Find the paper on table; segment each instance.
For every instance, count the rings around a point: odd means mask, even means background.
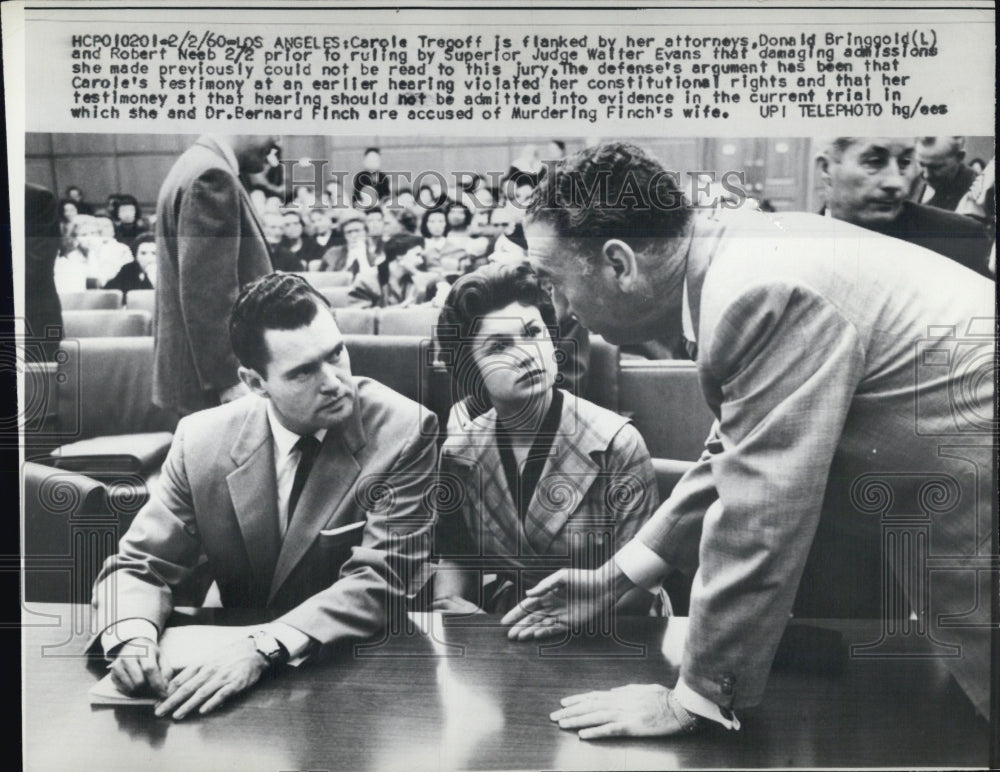
[[[247,636],[260,626],[242,627],[198,625],[169,628],[163,632],[160,642],[160,646],[164,656],[169,664],[176,669],[182,668],[194,661],[199,654],[207,649],[218,648]],[[153,705],[160,700],[155,697],[133,697],[120,692],[112,681],[109,674],[96,683],[88,692],[91,706],[134,706]]]

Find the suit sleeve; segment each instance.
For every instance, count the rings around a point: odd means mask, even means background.
[[[667,574],[671,567],[691,577],[697,569],[703,518],[708,508],[718,497],[711,469],[711,454],[707,448],[719,442],[718,433],[718,422],[714,422],[706,443],[706,449],[697,462],[681,478],[674,487],[669,497],[643,526],[637,535],[637,539],[661,558],[665,564],[663,575]]]
[[[221,391],[236,384],[238,363],[230,347],[227,319],[240,288],[238,266],[241,243],[241,200],[238,180],[224,169],[210,169],[197,178],[183,195],[178,216],[177,237],[179,288],[184,329],[191,348],[198,380],[202,389]]]
[[[118,552],[106,561],[95,582],[92,603],[96,620],[95,629],[99,633],[118,621],[136,617],[151,620],[161,632],[173,607],[172,590],[194,572],[201,560],[201,547],[183,453],[183,420],[178,426],[170,450],[162,468],[158,487],[147,503],[139,512],[120,543]]]
[[[366,511],[367,520],[362,541],[342,567],[337,581],[283,615],[278,620],[302,631],[323,645],[335,645],[344,641],[376,637],[406,610],[407,597],[425,580],[433,533],[434,513],[426,494],[435,480],[437,417],[423,411],[420,424],[414,423],[410,435],[395,459],[385,472],[360,478],[356,496]]]
[[[702,518],[699,563],[692,590],[689,630],[680,674],[692,689],[726,709],[759,703],[780,637],[785,626],[819,519],[830,467],[854,393],[863,374],[864,354],[856,329],[829,303],[808,288],[783,284],[752,288],[722,309],[709,336],[708,375],[720,398],[719,442],[711,456],[710,467],[718,497]],[[693,472],[705,474],[701,463]]]
[[[659,494],[651,459],[644,441],[636,428],[629,422],[616,434],[607,452],[606,473],[610,475],[609,485],[604,497],[615,522],[615,543],[618,548],[634,537],[640,528],[656,510],[659,504]]]

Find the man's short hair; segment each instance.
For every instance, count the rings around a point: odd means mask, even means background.
[[[573,242],[587,261],[610,239],[623,239],[637,252],[681,235],[692,215],[680,189],[678,175],[667,171],[657,160],[635,145],[616,142],[588,148],[549,166],[530,202],[527,211],[528,220],[552,226],[559,238]]]
[[[370,146],[365,149],[364,155],[368,155],[370,153],[375,153],[380,155],[381,153],[380,148],[375,146]]]
[[[264,338],[265,331],[269,329],[292,330],[307,326],[312,323],[320,306],[329,307],[329,302],[301,276],[276,272],[264,276],[243,287],[231,311],[229,323],[230,342],[234,353],[241,364],[265,376],[270,357]]]
[[[955,155],[965,150],[965,136],[946,136],[942,137],[928,136],[916,138],[918,145],[922,147],[933,147],[940,144],[948,149],[950,155]]]
[[[838,162],[842,159],[844,152],[861,139],[857,137],[832,137],[822,141],[823,153]]]

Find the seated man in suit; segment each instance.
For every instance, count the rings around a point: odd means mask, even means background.
[[[932,250],[986,276],[990,276],[987,266],[990,244],[984,227],[976,220],[931,206],[914,203],[906,198],[915,169],[913,141],[890,138],[838,137],[828,141],[817,159],[818,172],[825,189],[826,203],[822,213],[837,219]]]
[[[203,714],[255,683],[265,671],[323,653],[342,642],[372,637],[386,628],[387,608],[399,608],[428,555],[433,517],[421,501],[425,486],[432,481],[436,452],[435,416],[373,380],[352,375],[348,352],[326,301],[300,276],[270,273],[244,288],[233,307],[229,332],[241,379],[252,393],[234,402],[185,417],[179,424],[157,488],[97,577],[94,592],[95,628],[116,685],[128,694],[147,687],[163,698],[156,713],[181,718],[198,708]],[[224,606],[267,609],[276,620],[234,645],[203,653],[203,661],[174,674],[156,644],[174,605],[174,591],[206,561]]]

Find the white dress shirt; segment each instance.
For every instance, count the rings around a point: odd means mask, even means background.
[[[668,572],[668,566],[664,560],[638,539],[633,539],[618,551],[614,559],[617,566],[635,585],[652,593],[657,592]],[[674,690],[678,701],[688,711],[720,723],[730,729],[739,729],[741,724],[731,712],[728,718],[717,705],[689,687],[681,675]],[[685,279],[682,298],[682,328],[685,339],[693,343],[697,342],[690,307],[687,282]]]
[[[272,403],[268,399],[267,414],[272,436],[278,510],[279,528],[282,539],[286,536],[288,525],[288,503],[301,453],[295,446],[301,436],[282,426],[274,411]],[[119,622],[109,627],[101,636],[101,643],[105,655],[117,646],[136,638],[146,638],[158,642],[159,631],[151,621],[140,618],[131,618]],[[290,657],[290,664],[297,665],[304,661],[311,642],[310,637],[298,629],[279,621],[260,625],[285,647]],[[321,444],[328,430],[321,429],[313,434]]]

